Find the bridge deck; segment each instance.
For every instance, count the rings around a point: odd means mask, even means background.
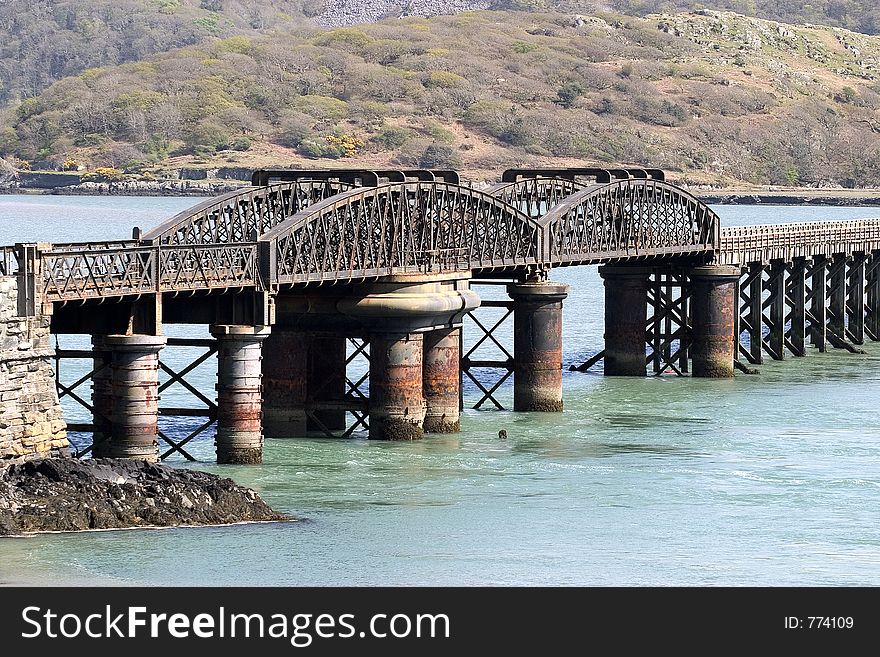
[[[57,302],[118,298],[157,293],[241,289],[272,290],[293,285],[354,282],[403,273],[486,272],[497,271],[531,273],[577,264],[676,259],[694,262],[744,265],[751,263],[880,250],[880,219],[724,228],[716,214],[703,203],[655,174],[577,169],[568,177],[539,177],[520,172],[485,192],[435,179],[380,184],[360,186],[316,174],[317,180],[295,179],[227,194],[197,205],[134,240],[51,245],[39,254],[44,301]],[[12,274],[17,266],[14,247],[3,247],[0,257],[0,274]],[[593,179],[575,179],[586,171]]]

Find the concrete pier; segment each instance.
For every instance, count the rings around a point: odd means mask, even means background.
[[[262,365],[263,379],[263,429],[265,437],[278,438],[288,438],[305,436],[307,428],[305,406],[307,399],[307,354],[306,333],[275,326],[272,332],[265,340],[262,347],[264,357]]]
[[[112,359],[104,340],[105,336],[93,335],[92,340],[93,353],[94,351],[91,402],[93,410],[92,416],[94,427],[92,457],[97,458],[109,456],[109,444],[111,433],[113,410],[113,394]]]
[[[452,328],[427,332],[424,336],[423,371],[423,391],[426,404],[426,413],[424,421],[424,431],[431,433],[452,433],[460,431],[460,350],[461,328]]]
[[[415,440],[423,437],[425,412],[425,402],[423,394],[423,337],[421,333],[377,333],[370,336],[371,351],[369,412],[370,416],[369,439],[390,440]]]
[[[261,364],[262,343],[270,334],[270,328],[232,325],[213,325],[210,332],[218,341],[218,404],[216,444],[217,462],[225,464],[253,464],[262,463],[263,454]]]
[[[562,383],[562,307],[570,289],[568,285],[550,282],[528,282],[508,285],[507,292],[514,302],[514,411],[536,411],[559,412],[563,410]]]
[[[737,306],[737,286],[742,268],[731,266],[706,266],[693,268],[690,273],[692,296],[691,302],[692,316],[692,341],[691,345],[692,373],[693,377],[726,378],[734,376],[734,362],[738,337],[735,333]]]
[[[598,269],[605,286],[605,344],[604,375],[609,376],[638,376],[642,377],[646,375],[646,334],[648,281],[652,270],[646,267],[624,266],[603,266]]]
[[[113,412],[110,443],[107,455],[111,457],[141,459],[156,462],[159,457],[157,436],[158,426],[158,385],[159,353],[166,343],[166,338],[162,336],[136,335],[111,335],[104,338],[104,343],[112,353],[111,369],[113,401]]]

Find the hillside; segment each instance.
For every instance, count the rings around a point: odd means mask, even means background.
[[[880,34],[880,4],[875,0],[812,0],[808,2],[795,0],[611,0],[610,4],[615,10],[632,15],[644,15],[652,13],[675,11],[691,11],[700,9],[725,10],[732,11],[745,15],[794,24],[817,24],[844,28],[869,34]]]
[[[880,7],[875,0],[818,0],[808,3],[786,0],[759,2],[749,0],[563,0],[87,0],[6,0],[0,3],[0,105],[35,96],[54,81],[92,68],[138,61],[150,55],[219,38],[263,32],[283,33],[296,26],[313,25],[334,27],[378,21],[384,17],[425,16],[489,9],[589,14],[611,10],[635,17],[665,11],[689,11],[701,8],[735,11],[744,15],[796,23],[813,23],[840,27],[871,34],[880,33]]]
[[[665,12],[694,11],[704,9],[719,11],[731,11],[748,16],[795,24],[816,24],[844,28],[869,34],[880,33],[880,7],[876,0],[813,0],[809,3],[797,0],[524,0],[316,0],[310,6],[319,24],[339,26],[374,21],[383,16],[417,15],[421,16],[452,13],[469,9],[488,9],[526,11],[557,11],[573,13],[594,13],[598,11],[614,11],[631,16],[643,16]]]
[[[324,30],[308,26],[204,40],[192,46],[150,55],[137,62],[94,69],[58,81],[38,96],[9,109],[0,126],[0,155],[11,161],[76,161],[90,168],[111,167],[157,176],[181,166],[457,166],[476,178],[491,177],[504,166],[584,163],[649,165],[667,168],[679,182],[875,186],[880,178],[880,38],[827,27],[794,27],[728,13],[659,14],[640,19],[620,15],[489,11],[431,18],[403,17],[355,27]]]

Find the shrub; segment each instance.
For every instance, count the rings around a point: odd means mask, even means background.
[[[570,82],[565,84],[558,90],[557,94],[558,98],[557,103],[563,107],[568,108],[572,107],[580,96],[584,93],[585,89],[580,83],[574,82]]]
[[[240,136],[234,140],[232,145],[232,149],[238,151],[246,151],[250,149],[253,145],[253,141],[250,137],[244,136]]]
[[[392,150],[400,147],[412,136],[413,132],[405,128],[394,126],[383,126],[379,132],[372,137],[371,141],[380,147],[385,150]]]
[[[99,167],[93,172],[86,174],[82,177],[83,182],[106,182],[110,183],[123,181],[125,177],[122,171],[118,169],[110,167]]]
[[[446,71],[431,71],[423,84],[429,88],[451,88],[466,83],[465,78],[454,73]]]
[[[429,144],[420,157],[419,162],[419,166],[423,168],[429,168],[454,169],[459,167],[461,162],[457,152],[451,146],[444,144]]]
[[[511,46],[513,51],[520,54],[526,54],[538,50],[539,46],[535,44],[521,41],[515,41]]]
[[[340,151],[339,157],[353,157],[364,146],[364,142],[360,139],[352,135],[346,134],[337,134],[325,136],[325,140],[333,152]]]

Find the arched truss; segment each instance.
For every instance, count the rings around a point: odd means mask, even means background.
[[[513,182],[503,182],[494,186],[486,191],[494,196],[513,206],[530,217],[536,219],[540,218],[552,207],[563,201],[567,197],[587,187],[585,183],[568,178],[556,177],[532,177],[517,180]]]
[[[719,249],[719,219],[709,208],[685,192],[656,179],[631,179],[591,186],[566,196],[537,220],[497,196],[453,184],[426,181],[353,188],[340,192],[340,183],[301,181],[245,190],[209,201],[172,219],[137,241],[91,245],[59,245],[41,254],[45,301],[74,301],[167,292],[257,287],[316,282],[344,282],[404,273],[510,270],[709,253]],[[530,189],[551,201],[570,189],[565,182],[538,182]],[[515,184],[527,194],[529,181]]]
[[[540,229],[536,222],[498,198],[469,188],[443,183],[420,182],[391,184],[351,190],[310,206],[260,237],[260,259],[264,284],[277,285],[313,282],[344,282],[394,274],[491,270],[535,265],[540,259]]]
[[[141,241],[156,242],[163,245],[215,244],[235,244],[255,241],[261,235],[304,208],[324,199],[352,188],[351,183],[323,180],[299,180],[269,186],[253,187],[228,193],[208,200],[184,211],[141,236]]]
[[[712,252],[719,246],[720,220],[710,208],[683,190],[661,181],[632,179],[591,186],[568,197],[550,209],[539,221],[543,231],[544,263],[550,266]]]

